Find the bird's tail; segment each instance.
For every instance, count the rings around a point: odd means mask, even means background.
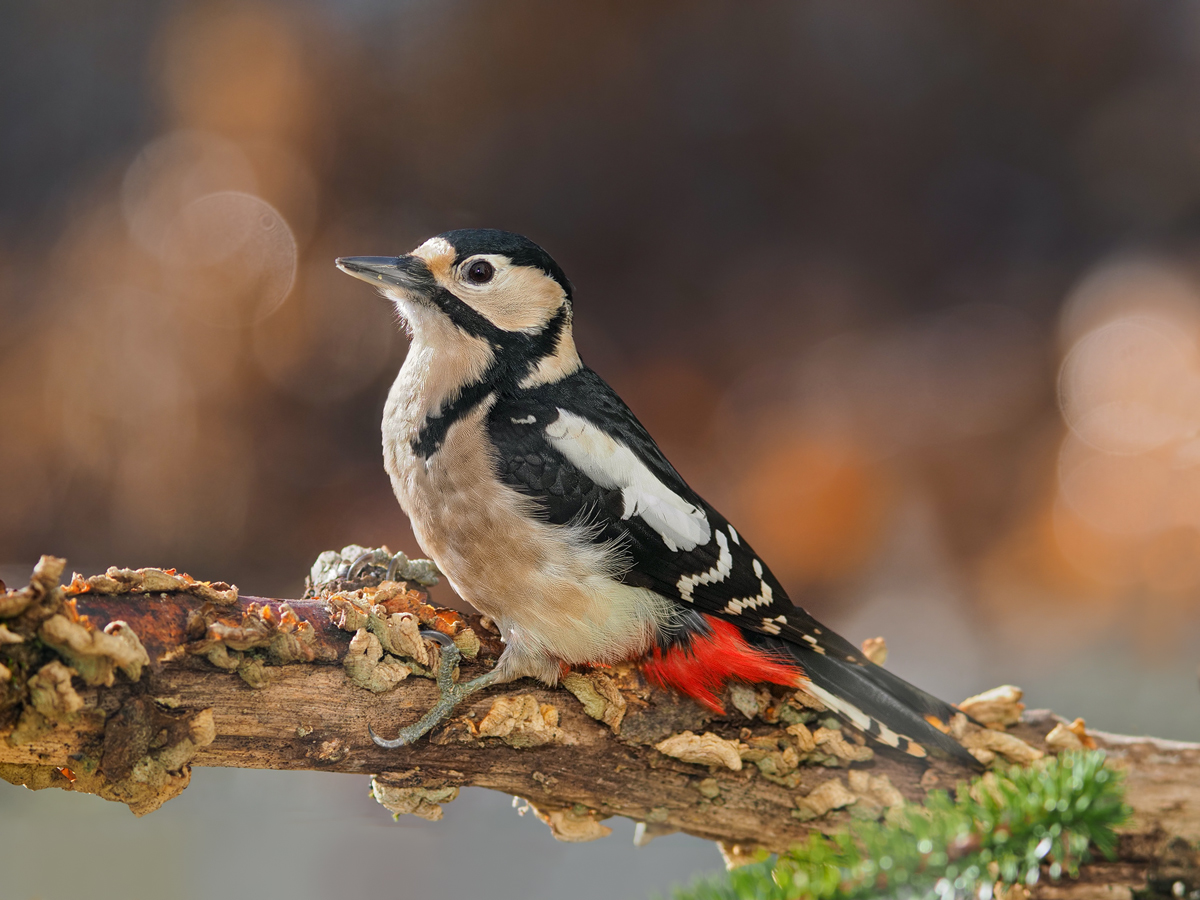
[[[845,721],[877,741],[917,757],[924,757],[929,753],[950,758],[973,768],[980,768],[978,761],[947,732],[951,719],[960,712],[952,706],[885,669],[866,660],[843,660],[831,654],[812,652],[785,641],[771,640],[772,649],[784,651],[799,663],[809,683],[801,686]]]
[[[705,627],[689,634],[688,640],[663,648],[655,648],[642,666],[653,683],[682,692],[718,714],[725,714],[720,698],[727,682],[772,683],[801,689],[814,697],[842,719],[880,743],[894,747],[915,757],[925,757],[930,752],[978,769],[978,761],[945,731],[959,710],[863,658],[846,640],[811,622],[808,631],[790,632],[787,638],[744,632],[733,623],[705,614]]]

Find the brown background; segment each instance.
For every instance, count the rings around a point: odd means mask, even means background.
[[[396,254],[452,226],[518,229],[546,246],[574,279],[580,351],[626,398],[685,476],[752,539],[798,600],[853,639],[886,634],[894,669],[953,700],[1005,680],[1025,686],[1030,703],[1084,716],[1096,727],[1200,740],[1200,444],[1200,288],[1195,271],[1200,173],[1200,12],[1184,2],[916,3],[431,2],[16,2],[0,7],[0,577],[18,583],[40,552],[56,552],[87,573],[109,564],[172,566],[261,594],[294,595],[317,552],[353,541],[418,551],[380,467],[378,413],[406,349],[385,305],[330,265],[335,255]],[[494,897],[638,896],[718,861],[708,846],[672,837],[636,853],[621,839],[561,848],[497,797],[467,794],[440,824],[391,824],[355,780],[270,773],[202,772],[186,795],[143,823],[88,799],[0,791],[0,846],[15,848],[17,896],[64,897],[74,889],[48,838],[68,814],[68,837],[99,831],[95,862],[149,850],[162,869],[190,872],[173,896],[198,897],[211,853],[243,851],[242,885],[316,898],[348,890],[488,889]],[[444,870],[454,841],[479,865]]]

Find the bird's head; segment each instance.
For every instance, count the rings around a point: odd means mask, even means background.
[[[429,239],[409,254],[396,257],[343,257],[335,262],[342,271],[371,284],[395,304],[415,338],[436,351],[464,344],[485,345],[497,361],[530,379],[539,368],[556,367],[565,374],[579,366],[571,332],[572,288],[561,268],[541,247],[521,235],[493,229],[465,229],[450,231]]]

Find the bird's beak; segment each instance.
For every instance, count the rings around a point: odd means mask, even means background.
[[[335,259],[337,267],[347,274],[383,288],[399,288],[408,294],[428,297],[437,288],[437,283],[425,262],[416,256],[394,257],[348,257]]]

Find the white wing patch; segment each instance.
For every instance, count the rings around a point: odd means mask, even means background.
[[[670,551],[689,551],[710,541],[711,530],[704,512],[686,501],[656,478],[647,466],[628,448],[585,419],[560,408],[558,418],[546,426],[545,433],[551,445],[582,472],[603,488],[622,491],[625,520],[636,514],[657,532]]]
[[[716,540],[719,546],[719,556],[716,565],[710,569],[697,575],[686,575],[681,577],[677,583],[677,587],[683,600],[687,602],[693,602],[693,593],[696,586],[702,584],[708,584],[722,581],[728,576],[732,568],[732,558],[726,538],[722,532],[716,531]]]
[[[536,416],[531,414],[522,418],[510,418],[510,421],[514,424],[527,425],[536,423]]]

